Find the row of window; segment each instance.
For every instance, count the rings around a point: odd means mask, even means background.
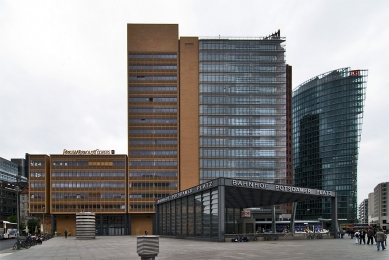
[[[135,160],[130,160],[130,166],[137,167],[151,167],[155,166],[164,167],[176,167],[177,165],[177,161],[145,161],[141,160],[137,161]]]
[[[265,62],[263,63],[272,62],[284,62],[284,56],[282,55],[278,56],[274,55],[261,55],[258,53],[252,52],[254,53],[241,52],[243,53],[238,53],[230,52],[232,53],[222,52],[218,53],[210,52],[200,52],[199,57],[199,61],[230,61],[234,62],[238,61],[245,62]]]
[[[133,150],[129,152],[129,156],[131,157],[148,156],[175,156],[177,155],[177,151],[175,150]]]
[[[45,172],[41,171],[31,171],[30,174],[30,178],[44,178],[45,176]]]
[[[255,116],[249,117],[209,117],[201,116],[200,119],[200,124],[203,125],[275,125],[276,123],[276,118],[272,117]],[[285,125],[285,124],[284,120],[283,122],[279,123],[281,125]]]
[[[363,100],[363,95],[351,92],[352,91],[344,91],[342,92],[338,92],[335,94],[329,94],[325,96],[322,96],[313,98],[310,96],[303,98],[299,99],[300,104],[302,103],[306,105],[318,105],[321,107],[325,107],[332,106],[338,104],[343,104],[351,106],[352,105],[356,104],[360,105],[361,104],[356,102],[362,102]],[[294,109],[295,110],[302,108],[301,106],[295,106]],[[341,95],[343,97],[338,97]]]
[[[77,177],[124,177],[126,172],[122,171],[101,171],[95,172],[97,171],[91,171],[85,170],[83,171],[53,171],[52,173],[52,177],[68,177],[72,178]]]
[[[45,193],[41,193],[33,192],[35,193],[30,193],[30,198],[33,199],[44,199],[45,197]]]
[[[130,171],[130,177],[146,177],[148,178],[153,177],[151,178],[158,177],[163,177],[167,178],[172,177],[177,177],[177,172],[171,171],[164,171],[160,172],[156,171],[151,172],[149,171]]]
[[[154,182],[156,183],[150,182],[130,182],[129,187],[136,188],[154,188],[156,187],[161,188],[165,187],[172,188],[177,188],[178,186],[177,182],[165,182],[167,183],[159,182]]]
[[[302,123],[295,123],[293,124],[298,131],[295,132],[295,136],[298,137],[297,133],[301,129],[305,132],[300,134],[303,134],[301,135],[308,134],[318,136],[322,136],[334,133],[339,133],[344,132],[348,134],[348,136],[352,136],[357,135],[357,134],[356,130],[355,132],[356,126],[359,126],[358,122],[356,119],[353,124],[347,125],[341,125],[337,122],[333,122],[320,124],[315,122],[313,122],[309,125],[301,122]],[[346,114],[343,118],[343,116],[338,116],[340,117],[342,121],[347,120],[351,118],[351,116],[346,116]],[[355,119],[352,120],[348,122],[351,122]]]
[[[217,149],[201,149],[200,154],[201,157],[223,157],[227,156],[234,157],[275,157],[276,155],[276,151],[274,150],[255,150],[249,149],[245,150],[243,149],[239,150],[235,150],[229,149],[231,150]]]
[[[239,171],[229,170],[227,169],[223,171],[221,170],[201,170],[200,175],[201,173],[201,178],[215,179],[216,178],[222,177],[229,178],[247,178],[251,180],[258,180],[262,181],[265,179],[274,179],[278,176],[276,176],[276,171],[272,170],[265,170],[249,171],[251,170],[245,171]],[[283,178],[282,176],[279,177]]]
[[[199,48],[202,50],[207,50],[211,49],[216,50],[248,50],[253,51],[257,50],[264,51],[275,51],[280,46],[279,44],[275,45],[276,44],[264,44],[263,41],[255,40],[257,41],[250,41],[242,43],[238,41],[234,42],[235,41],[222,41],[218,42],[208,41],[199,41]]]
[[[126,196],[122,193],[52,193],[52,199],[77,199],[86,198],[99,200],[100,199],[124,199],[125,197]]]
[[[251,94],[249,95],[255,94],[263,96],[265,94],[274,94],[278,92],[282,93],[283,90],[284,92],[284,88],[275,87],[258,85],[252,84],[237,85],[233,84],[222,84],[212,85],[214,84],[201,83],[200,86],[200,93],[205,93],[209,92],[214,94],[219,92],[222,93],[235,93],[240,95],[247,94]]]
[[[285,78],[283,77],[271,77],[259,76],[235,74],[216,74],[204,73],[200,73],[200,80],[202,83],[207,82],[212,82],[229,83],[233,82],[240,83],[285,83]]]
[[[154,97],[150,98],[146,97],[130,97],[129,100],[129,102],[140,103],[146,103],[150,102],[159,103],[176,103],[177,101],[177,97]]]
[[[154,211],[154,204],[130,204],[129,208],[132,209],[144,210],[146,209]]]
[[[176,114],[177,112],[177,108],[168,108],[170,107],[160,108],[157,107],[153,108],[136,108],[131,107],[130,106],[129,111],[131,114]]]
[[[234,96],[212,96],[200,95],[200,104],[246,104],[244,105],[253,104],[275,104],[279,103],[282,104],[285,102],[281,99],[271,98],[272,97],[267,98],[255,96],[238,96],[240,97]]]
[[[141,193],[143,194],[130,194],[130,199],[147,199],[151,198],[152,199],[163,198],[168,196],[171,194],[151,194],[147,193],[145,194]]]
[[[90,161],[70,160],[52,160],[52,166],[58,166],[73,167],[77,167],[96,166],[114,166],[116,167],[125,166],[125,162],[124,160],[120,161]]]
[[[62,211],[78,211],[76,212],[84,211],[84,209],[93,209],[94,213],[100,210],[104,210],[109,211],[119,210],[123,211],[125,209],[125,205],[123,204],[112,204],[111,202],[108,204],[93,204],[89,205],[89,204],[84,205],[74,204],[61,204],[53,203],[52,206],[52,210],[53,212]]]
[[[40,167],[45,165],[45,162],[43,161],[39,161],[33,160],[35,161],[31,160],[30,162],[30,166],[33,167]]]
[[[129,92],[148,92],[152,93],[159,92],[177,92],[177,87],[175,86],[143,86],[133,85],[129,85]]]
[[[130,53],[129,55],[129,59],[175,59],[177,58],[177,54],[175,53]]]
[[[130,118],[129,120],[128,118],[128,123],[133,124],[171,124],[177,124],[177,119],[175,118]]]
[[[124,188],[126,183],[122,182],[92,182],[72,181],[67,181],[63,182],[57,181],[53,181],[51,186],[53,187],[51,188]]]
[[[235,160],[231,158],[227,159],[200,159],[200,167],[209,168],[209,167],[238,168],[275,168],[277,167],[277,163],[278,162],[269,160],[249,159],[245,159]]]
[[[41,182],[33,181],[35,182],[30,182],[30,187],[31,189],[38,188],[38,189],[46,187],[45,186],[45,182]]]
[[[244,64],[232,64],[224,62],[217,62],[213,63],[205,62],[201,62],[199,68],[201,73],[202,72],[266,72],[264,73],[273,72],[277,72],[277,67],[275,66],[251,66],[248,64],[242,63]],[[282,72],[286,71],[284,67],[280,67],[279,66],[278,71]]]
[[[177,133],[177,129],[130,129],[129,132],[131,134],[143,134],[148,135],[157,134],[161,134],[176,135]]]
[[[154,140],[146,140],[143,139],[139,140],[130,140],[129,142],[130,146],[133,145],[146,145],[150,146],[159,145],[177,145],[177,140],[171,140],[167,139],[163,140],[158,139]]]
[[[129,78],[130,81],[175,81],[177,80],[177,76],[175,75],[142,75],[134,76],[130,75]]]
[[[271,139],[266,139],[262,140],[262,139],[257,140],[253,139],[236,139],[222,138],[218,137],[210,138],[200,137],[200,144],[202,147],[211,146],[233,147],[250,145],[251,146],[259,147],[264,146],[274,146],[276,145],[276,141]]]
[[[137,65],[131,64],[133,65],[129,65],[129,69],[136,70],[175,70],[177,69],[177,65],[170,64],[164,65],[160,64],[156,65],[145,65],[143,64]]]
[[[214,115],[212,114],[221,115],[227,115],[225,114],[234,115],[285,115],[285,109],[284,107],[280,108],[273,108],[249,107],[230,107],[226,105],[225,107],[221,106],[204,105],[200,105],[200,111],[201,115]]]
[[[16,182],[20,181],[20,177],[22,176],[15,174],[16,175],[6,173],[4,172],[0,172],[0,180],[6,181],[9,182]],[[27,178],[23,176],[22,177],[23,181],[27,181]]]
[[[201,127],[200,130],[200,135],[215,135],[222,136],[220,135],[239,136],[276,136],[277,130],[273,129],[262,129],[252,128],[242,129],[238,129],[230,128],[232,129],[213,127]]]

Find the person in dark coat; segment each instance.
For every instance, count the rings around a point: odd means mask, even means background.
[[[65,238],[67,238],[68,234],[67,230],[64,231]]]
[[[371,241],[372,246],[374,243],[373,239],[374,235],[374,231],[372,229],[368,229],[367,234],[367,239],[368,237],[367,244],[369,245]]]
[[[361,230],[360,235],[359,243],[362,244],[362,240],[365,245],[366,243],[365,239],[366,235],[366,232],[363,228],[363,230]]]

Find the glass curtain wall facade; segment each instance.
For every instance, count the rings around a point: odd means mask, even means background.
[[[362,123],[367,77],[367,70],[350,70],[350,68],[342,68],[318,76],[298,86],[293,92],[292,110],[293,118],[293,149],[294,185],[298,187],[305,187],[328,190],[335,190],[338,195],[338,218],[353,221],[357,219],[357,168],[359,143],[361,135]],[[298,203],[296,219],[331,218],[329,199],[321,199]]]
[[[218,188],[211,189],[164,203],[159,206],[157,214],[158,214],[158,234],[162,235],[174,236],[191,237],[213,239],[217,240],[219,235],[219,221],[218,219],[219,215],[218,208],[219,204],[218,199]]]
[[[285,184],[286,180],[286,74],[283,43],[285,39],[277,35],[269,38],[253,39],[199,39],[199,77],[200,91],[199,95],[200,131],[200,184],[219,177],[236,178],[275,183]]]
[[[154,213],[154,200],[178,191],[178,91],[178,75],[178,52],[130,52],[128,58],[129,70],[128,89],[128,126],[129,188],[129,213]]]

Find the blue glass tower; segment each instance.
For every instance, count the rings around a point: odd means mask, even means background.
[[[368,70],[350,70],[350,68],[341,68],[315,77],[300,85],[293,91],[292,102],[293,134],[293,146],[294,180],[295,186],[306,187],[328,190],[335,190],[338,195],[338,218],[350,221],[357,220],[357,173],[358,151],[361,133],[364,103]],[[309,219],[322,218],[327,219],[331,218],[330,202],[325,199],[310,201],[298,204],[297,208],[296,219]]]

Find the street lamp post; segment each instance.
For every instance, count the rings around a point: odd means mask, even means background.
[[[45,208],[46,207],[42,206],[42,232],[41,232],[43,235],[44,231],[44,212]]]
[[[20,215],[20,211],[19,198],[20,192],[21,190],[19,186],[16,186],[15,189],[17,197],[17,242],[19,242],[19,236],[20,228],[19,223]],[[20,243],[17,243],[17,249],[20,249]]]

